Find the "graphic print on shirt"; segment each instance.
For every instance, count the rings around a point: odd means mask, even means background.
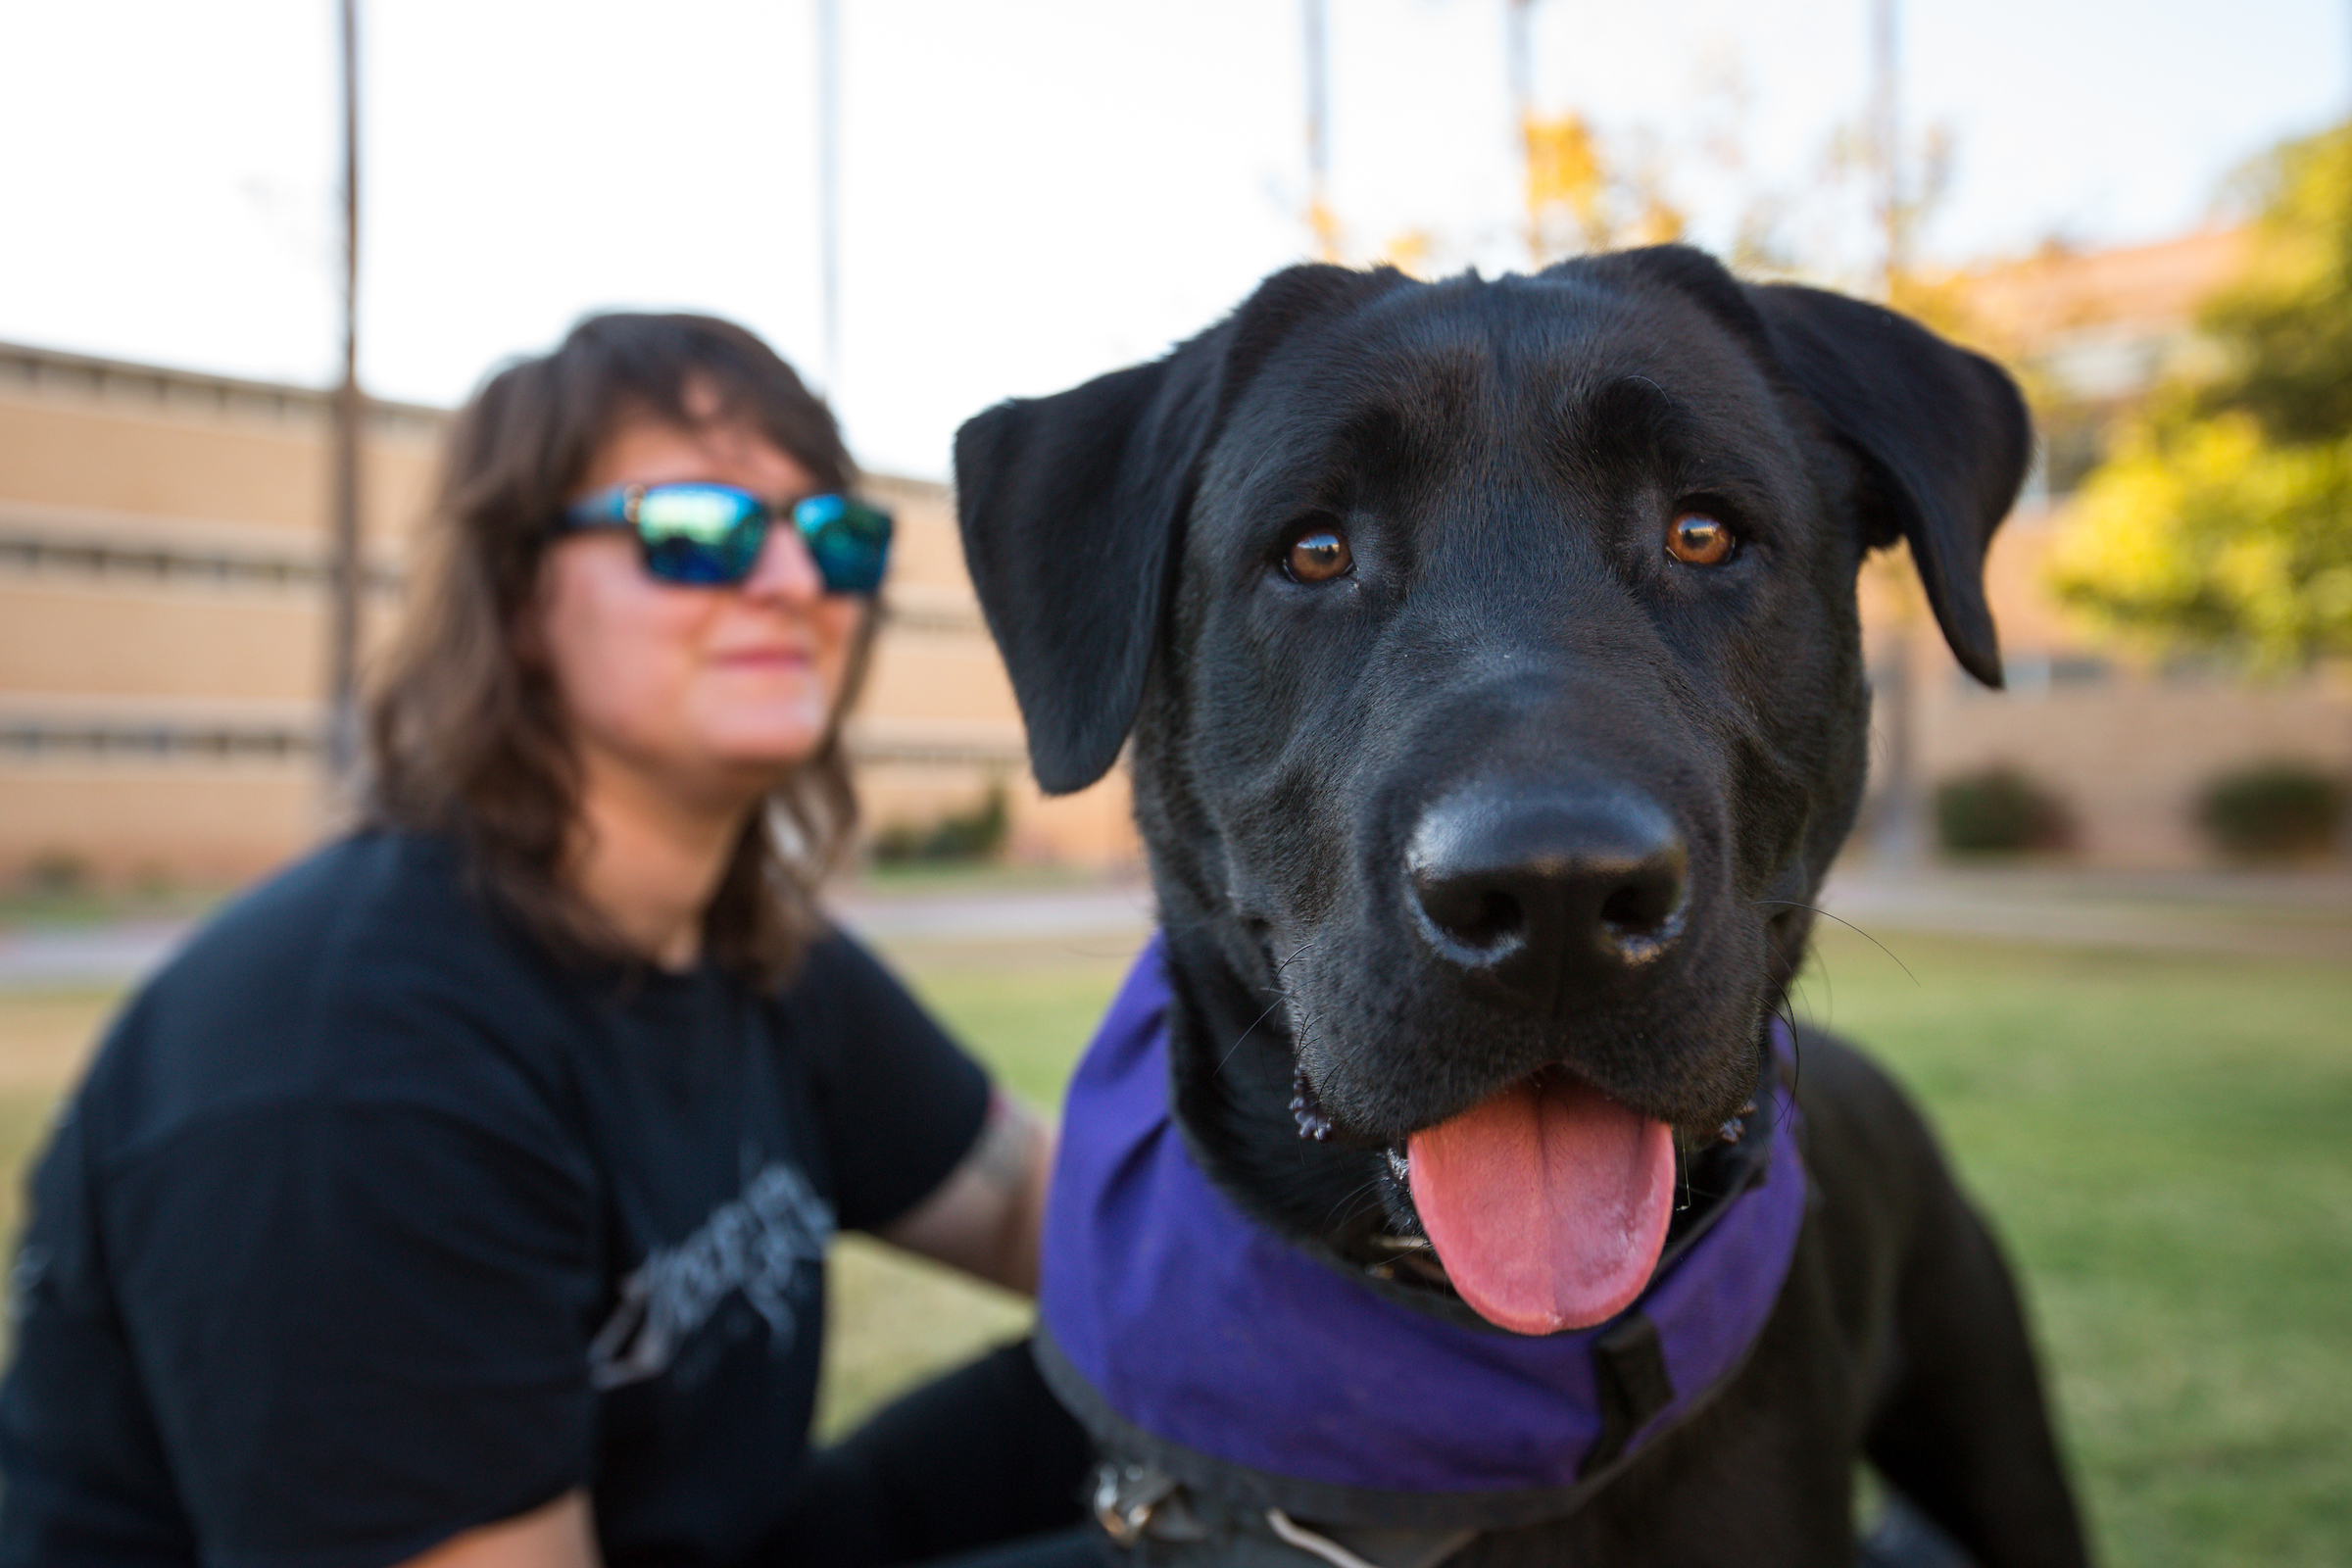
[[[689,1338],[737,1291],[767,1324],[770,1354],[781,1356],[790,1349],[799,1328],[793,1290],[802,1268],[818,1263],[835,1229],[835,1212],[795,1166],[776,1160],[753,1175],[738,1198],[718,1206],[696,1231],[672,1246],[657,1249],[620,1284],[618,1303],[588,1349],[593,1388],[604,1392],[663,1373]]]

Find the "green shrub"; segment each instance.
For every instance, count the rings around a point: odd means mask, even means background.
[[[2224,855],[2242,859],[2283,859],[2327,854],[2335,844],[2345,809],[2344,790],[2339,783],[2307,762],[2283,760],[2257,764],[2217,777],[2202,794],[2197,807],[2197,821],[2213,846]]]
[[[981,803],[969,811],[944,815],[929,825],[898,824],[878,829],[871,842],[872,855],[878,863],[893,864],[983,861],[994,858],[1002,852],[1008,834],[1009,818],[1006,792],[1002,784],[994,784]]]
[[[40,852],[25,863],[19,878],[22,889],[36,897],[60,897],[76,895],[88,891],[94,881],[91,869],[82,858],[71,851],[57,849]]]
[[[1946,853],[1961,856],[2064,851],[2075,841],[2074,819],[2063,801],[2010,765],[2002,764],[1945,780],[1935,791],[1935,817],[1938,843]]]

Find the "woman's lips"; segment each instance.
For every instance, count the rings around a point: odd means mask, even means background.
[[[713,654],[711,662],[719,667],[751,671],[808,668],[814,661],[805,649],[745,649]]]

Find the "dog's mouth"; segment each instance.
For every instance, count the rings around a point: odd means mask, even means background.
[[[1622,1104],[1562,1069],[1548,1068],[1509,1085],[1478,1105],[1412,1135],[1405,1148],[1406,1179],[1422,1227],[1452,1287],[1472,1309],[1499,1327],[1530,1336],[1582,1328],[1606,1321],[1631,1304],[1648,1281],[1662,1250],[1676,1199],[1676,1156],[1672,1128]]]
[[[1716,1184],[1692,1172],[1740,1140],[1753,1103],[1712,1137],[1680,1152],[1673,1127],[1623,1104],[1564,1068],[1550,1065],[1385,1152],[1391,1178],[1411,1202],[1399,1228],[1358,1237],[1347,1250],[1377,1277],[1449,1294],[1494,1325],[1519,1334],[1542,1335],[1592,1327],[1615,1317],[1640,1297],[1691,1213],[1690,1193]],[[1319,1117],[1311,1088],[1301,1076],[1294,1107],[1303,1134],[1314,1138]]]

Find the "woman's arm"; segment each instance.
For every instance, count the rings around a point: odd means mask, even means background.
[[[970,1152],[926,1199],[898,1220],[877,1232],[883,1240],[1018,1292],[1034,1295],[1037,1285],[1039,1247],[1054,1142],[1053,1132],[1017,1102],[1000,1094],[992,1101],[988,1118]]]
[[[461,1534],[420,1556],[410,1559],[400,1568],[600,1568],[600,1555],[593,1537],[586,1494],[575,1490],[531,1512]]]

